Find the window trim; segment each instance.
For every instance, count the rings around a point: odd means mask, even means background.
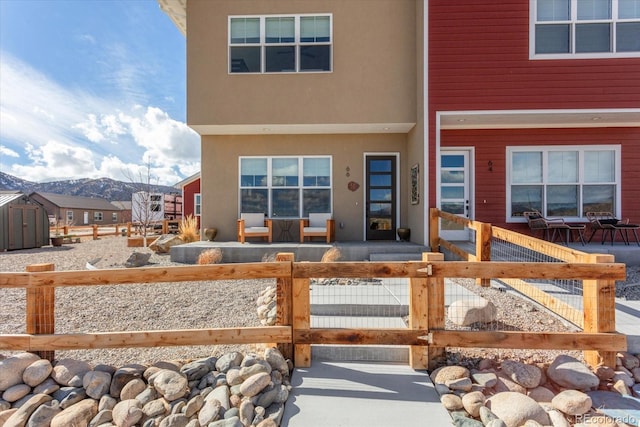
[[[333,156],[329,155],[273,155],[271,156],[238,156],[238,218],[242,209],[242,190],[247,189],[256,189],[267,190],[267,209],[266,216],[273,219],[295,219],[304,218],[303,214],[304,210],[304,189],[322,189],[329,190],[329,209],[332,214],[333,212],[334,182],[333,175]],[[298,216],[293,217],[287,216],[273,216],[273,207],[272,190],[287,189],[299,189],[298,212]],[[282,158],[298,159],[298,186],[277,186],[273,185],[273,176],[272,163],[273,159],[284,159]],[[326,186],[304,186],[304,159],[312,159],[314,158],[328,159],[329,163],[329,173],[330,185]],[[242,186],[242,159],[267,159],[267,186]]]
[[[332,73],[334,68],[333,57],[334,48],[333,25],[333,13],[309,13],[307,14],[279,14],[257,15],[232,15],[228,16],[227,29],[227,71],[228,75],[251,75],[274,74],[279,75],[283,74]],[[231,67],[231,47],[260,47],[261,56],[260,59],[260,72],[232,72]],[[286,46],[295,45],[295,71],[266,71],[266,47],[280,46]],[[301,42],[300,19],[304,17],[325,17],[329,17],[329,42]],[[260,21],[259,25],[260,29],[260,42],[256,43],[231,43],[231,21],[238,18],[258,18]],[[300,48],[306,46],[323,46],[327,44],[330,48],[329,63],[329,70],[300,70]],[[266,43],[266,18],[290,18],[292,17],[295,19],[294,26],[294,42]]]
[[[615,209],[614,216],[620,217],[622,196],[621,187],[622,180],[621,163],[621,145],[617,144],[604,145],[600,144],[598,145],[547,145],[525,146],[506,146],[506,154],[505,195],[506,207],[505,205],[506,223],[526,223],[526,218],[522,217],[513,217],[511,212],[512,206],[511,198],[512,176],[512,154],[516,152],[539,152],[543,153],[543,165],[547,163],[544,159],[547,153],[554,151],[577,151],[579,156],[578,171],[578,180],[576,184],[582,189],[583,185],[593,183],[585,183],[584,178],[584,153],[587,151],[614,151],[614,178],[616,187],[615,194]],[[583,211],[583,216],[571,217],[563,217],[568,222],[589,222]],[[541,185],[545,188],[549,185],[555,185],[547,182],[547,178],[544,174],[545,171],[543,166],[543,176]],[[578,210],[582,210],[582,190],[579,195],[578,206]],[[546,202],[543,195],[543,204]]]
[[[66,218],[67,224],[72,223],[74,219],[74,211],[72,210],[67,210],[66,213]]]
[[[194,216],[198,217],[201,216],[201,193],[194,193],[194,205],[193,212]]]
[[[102,222],[104,221],[104,217],[103,212],[99,211],[94,211],[93,216],[94,221],[97,222]]]
[[[550,23],[565,23],[570,25],[570,43],[571,53],[548,53],[540,54],[536,53],[536,46],[535,42],[536,36],[537,12],[537,0],[530,0],[529,17],[529,60],[536,60],[561,59],[591,59],[614,58],[640,58],[640,51],[632,52],[615,52],[616,46],[617,23],[632,22],[636,22],[640,23],[640,18],[636,19],[618,19],[618,1],[612,0],[612,14],[610,19],[601,19],[577,21],[577,0],[570,0],[570,19],[567,21],[543,21]],[[577,22],[584,23],[609,23],[612,25],[611,44],[611,48],[615,51],[605,52],[581,53],[575,53],[575,27]]]

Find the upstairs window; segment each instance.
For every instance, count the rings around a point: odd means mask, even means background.
[[[531,0],[531,57],[540,59],[563,58],[635,57],[640,57],[640,0]]]
[[[261,16],[229,17],[229,73],[235,73],[327,72],[331,70],[332,34],[331,15],[271,16]]]

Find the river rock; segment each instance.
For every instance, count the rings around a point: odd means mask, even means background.
[[[160,422],[159,427],[187,427],[189,423],[190,419],[186,415],[182,414],[171,414],[165,418]]]
[[[450,380],[469,377],[470,373],[468,369],[460,366],[445,366],[437,368],[430,375],[431,380],[436,384],[445,384],[447,380]]]
[[[516,361],[510,360],[504,360],[501,365],[501,370],[512,380],[523,387],[528,388],[534,388],[540,385],[541,377],[541,370],[537,366],[531,365]]]
[[[83,388],[79,387],[61,387],[60,389],[53,393],[53,397],[59,402],[61,407],[63,410],[81,401],[87,397],[86,392]]]
[[[506,377],[502,372],[498,376],[496,384],[493,388],[497,393],[506,392],[515,392],[523,394],[527,394],[527,390],[519,384],[513,381],[508,377]]]
[[[457,379],[447,380],[445,384],[448,388],[454,391],[460,391],[467,392],[471,391],[473,384],[470,378],[461,378]]]
[[[50,377],[46,379],[41,383],[33,388],[33,394],[51,394],[60,389],[60,385],[56,382]]]
[[[523,394],[515,392],[503,392],[492,396],[487,399],[486,406],[500,419],[509,427],[519,427],[530,419],[534,420],[546,426],[550,423],[549,417],[541,405],[529,397]]]
[[[259,373],[246,379],[240,386],[240,392],[243,396],[250,397],[254,396],[260,393],[271,381],[271,376],[266,373]]]
[[[7,358],[0,361],[0,393],[6,390],[10,387],[23,382],[23,373],[28,366],[40,359],[36,354],[24,352]]]
[[[147,387],[145,381],[140,378],[136,378],[126,384],[122,389],[120,395],[120,400],[124,400],[135,399],[137,395],[144,391]]]
[[[85,426],[98,414],[98,403],[93,399],[85,399],[65,409],[53,417],[51,421],[51,427]]]
[[[137,378],[141,378],[144,371],[141,372],[138,368],[134,367],[122,367],[117,369],[113,375],[109,391],[110,395],[115,398],[119,398],[121,391],[125,384],[132,380]]]
[[[537,402],[541,403],[542,402],[551,402],[555,396],[554,392],[545,387],[541,386],[534,388],[527,391],[527,395],[533,399]]]
[[[29,386],[34,387],[40,384],[48,378],[51,373],[53,368],[49,360],[45,359],[41,359],[34,362],[26,368],[23,374],[23,382]]]
[[[113,420],[112,410],[109,409],[99,410],[99,411],[95,417],[89,422],[89,427],[95,427],[100,426],[106,424],[110,424]]]
[[[147,265],[152,254],[153,253],[147,252],[140,252],[134,251],[125,262],[125,268],[132,268],[141,267]]]
[[[53,400],[40,405],[33,413],[30,417],[25,427],[36,427],[49,426],[53,418],[62,411],[57,401]]]
[[[443,406],[449,411],[456,411],[464,408],[464,406],[461,398],[455,394],[450,393],[440,396],[440,400]]]
[[[553,409],[547,411],[548,414],[553,427],[570,427],[570,423],[569,423],[564,415],[560,411]]]
[[[110,389],[112,378],[111,374],[107,372],[99,371],[89,371],[84,375],[83,380],[83,386],[85,389],[88,396],[95,399],[99,400],[102,396],[108,393]]]
[[[184,410],[184,414],[189,418],[190,418],[198,413],[204,404],[204,398],[200,395],[196,395],[188,401],[186,405]]]
[[[482,297],[474,297],[455,301],[448,307],[448,317],[454,324],[462,326],[469,326],[475,323],[489,323],[495,321],[497,318],[497,308],[493,303]]]
[[[2,399],[8,402],[12,403],[17,401],[28,395],[31,391],[31,387],[26,384],[20,383],[22,384],[17,384],[8,388],[2,395]]]
[[[119,427],[131,427],[138,423],[143,417],[142,405],[136,399],[129,399],[118,402],[112,411],[113,422]]]
[[[161,398],[157,399],[151,401],[147,403],[142,407],[142,411],[145,416],[149,418],[153,418],[159,416],[163,416],[168,414],[170,410],[168,403],[165,399]]]
[[[568,355],[559,355],[554,360],[547,370],[547,376],[555,383],[564,388],[573,389],[584,391],[596,388],[600,382],[597,376],[586,366],[575,358]]]
[[[86,362],[74,359],[62,359],[57,362],[52,371],[51,376],[56,382],[63,386],[79,387],[83,387],[83,378],[85,374],[91,370],[91,366]]]
[[[631,353],[627,352],[621,352],[617,353],[618,360],[620,360],[622,366],[631,371],[632,370],[640,366],[640,359]]]
[[[216,361],[215,366],[216,370],[220,372],[225,373],[232,367],[240,367],[243,359],[242,353],[236,351],[232,351],[225,354]]]
[[[44,394],[39,394],[32,397],[19,408],[4,422],[3,427],[23,427],[34,412],[43,404],[52,400],[51,396]]]
[[[276,370],[285,376],[289,376],[289,367],[287,362],[284,357],[281,353],[277,348],[268,348],[265,350],[264,357],[265,359],[274,370]]]
[[[221,412],[225,410],[222,407],[221,402],[216,399],[206,399],[201,409],[198,414],[198,420],[201,425],[205,426],[212,422],[217,420],[220,416]]]
[[[166,369],[162,369],[150,378],[150,382],[154,387],[163,397],[169,401],[173,401],[184,397],[188,390],[188,381],[185,376],[178,372]]]
[[[479,415],[480,407],[484,406],[486,399],[483,393],[478,391],[467,393],[463,395],[461,400],[465,410],[473,417],[478,419]]]
[[[231,407],[230,399],[231,395],[229,387],[225,385],[217,387],[205,396],[205,402],[211,400],[217,400],[227,412]]]
[[[574,416],[584,414],[590,410],[592,405],[592,400],[588,395],[580,391],[574,390],[565,390],[556,395],[551,402],[554,409],[557,409],[565,414]]]
[[[480,386],[486,388],[490,388],[494,387],[497,382],[497,378],[496,374],[492,372],[482,371],[471,372],[471,377],[474,382]]]
[[[203,377],[212,370],[209,364],[206,359],[201,359],[185,364],[180,370],[181,373],[186,376],[189,381],[198,380]],[[215,367],[215,361],[214,363],[214,369]]]

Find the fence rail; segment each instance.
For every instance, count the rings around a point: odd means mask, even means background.
[[[293,254],[279,254],[276,262],[195,266],[55,272],[51,264],[31,266],[26,273],[0,273],[0,292],[6,288],[24,288],[27,292],[26,317],[26,334],[0,334],[0,348],[31,351],[52,351],[64,349],[81,349],[223,344],[276,343],[286,357],[292,358],[296,366],[302,367],[311,365],[311,344],[411,345],[409,364],[416,369],[424,369],[448,347],[483,347],[549,349],[584,349],[586,361],[594,365],[600,362],[611,364],[615,361],[615,351],[626,350],[626,337],[615,333],[615,319],[611,320],[614,305],[613,280],[625,278],[625,266],[601,259],[586,263],[566,263],[488,262],[475,261],[445,262],[441,253],[426,253],[421,262],[337,262],[331,263],[293,262]],[[252,327],[57,334],[51,322],[55,287],[140,284],[147,283],[276,278],[278,312],[276,326]],[[585,305],[582,333],[566,333],[511,331],[459,331],[445,330],[445,278],[501,277],[522,279],[533,278],[571,278],[584,280]],[[408,328],[311,328],[310,279],[319,277],[407,278],[409,301]]]
[[[125,236],[130,237],[134,235],[141,235],[141,231],[139,225],[132,222],[113,224],[106,224],[102,225],[98,224],[84,225],[80,226],[76,225],[50,226],[50,236],[58,233],[65,237],[76,237],[91,236],[95,240],[102,236]],[[164,220],[152,223],[152,227],[156,226],[163,234],[167,234],[172,230],[177,230],[180,221],[176,220]]]

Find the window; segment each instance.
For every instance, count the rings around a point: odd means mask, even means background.
[[[118,218],[118,214],[115,212],[113,212],[112,215],[112,222],[117,222]]]
[[[324,72],[331,71],[332,38],[331,15],[302,15],[272,16],[261,16],[229,17],[229,73],[271,73],[294,72]]]
[[[67,210],[66,212],[66,216],[67,224],[72,224],[73,222],[74,215],[72,210]]]
[[[240,212],[263,212],[273,218],[294,218],[307,217],[310,212],[331,212],[331,200],[332,196],[331,181],[331,157],[292,157],[240,157]]]
[[[151,194],[150,197],[150,203],[149,208],[151,212],[162,212],[162,209],[163,195],[159,194]]]
[[[616,213],[620,206],[620,146],[555,146],[551,147],[507,147],[508,170],[507,177],[507,218],[522,218],[524,211],[538,210],[545,216],[583,220],[589,211],[607,211]]]
[[[197,216],[201,216],[201,195],[200,193],[196,193],[195,195],[194,193],[194,215]]]
[[[548,59],[562,57],[570,58],[619,57],[640,57],[640,0],[532,0],[530,14],[532,20],[530,27],[531,36],[530,41],[532,58]]]
[[[103,213],[101,212],[96,211],[95,213],[94,211],[94,221],[103,221]]]

